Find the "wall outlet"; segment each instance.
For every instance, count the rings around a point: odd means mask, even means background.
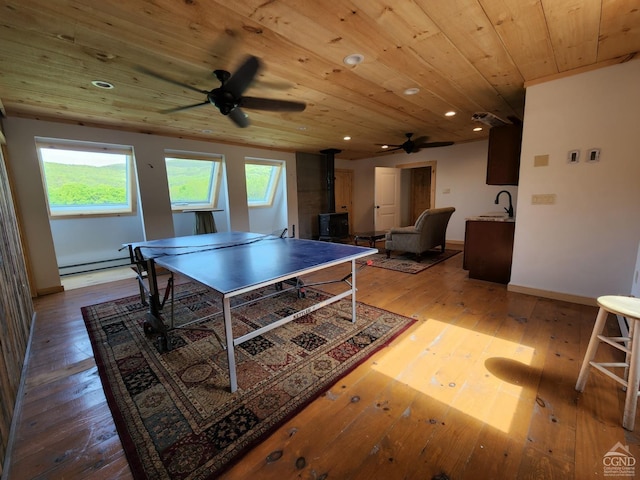
[[[573,150],[568,152],[568,163],[573,164],[578,163],[579,161],[580,151],[578,150]]]
[[[600,149],[595,148],[593,149],[588,150],[587,155],[587,161],[590,162],[598,162],[600,157]]]
[[[556,203],[556,194],[533,194],[532,197],[532,202],[531,200],[532,205],[551,205]]]

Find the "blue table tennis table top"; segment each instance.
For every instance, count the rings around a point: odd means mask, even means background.
[[[222,232],[218,233],[179,237],[128,244],[133,248],[139,248],[144,258],[153,258],[156,264],[173,272],[182,274],[224,295],[260,284],[268,284],[303,274],[317,267],[322,268],[360,258],[376,253],[377,249],[344,244],[273,236],[246,232]]]

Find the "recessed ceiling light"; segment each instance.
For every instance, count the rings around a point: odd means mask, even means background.
[[[211,134],[212,132],[212,130],[208,129],[204,129],[203,128],[202,133],[207,134]]]
[[[351,136],[345,136],[344,135],[343,140],[347,141],[351,140]]]
[[[445,113],[445,116],[450,117],[457,115],[455,111],[449,111]]]
[[[404,95],[414,95],[418,93],[419,93],[420,89],[416,87],[411,87],[413,88],[408,88],[405,90],[404,91]]]
[[[381,148],[383,149],[387,149],[390,147],[387,145],[382,145]]]
[[[473,129],[474,132],[482,131],[484,129],[481,127],[476,127],[474,128]]]
[[[92,85],[98,88],[105,89],[113,89],[114,85],[106,81],[99,80],[95,80],[91,82]]]
[[[343,62],[347,65],[355,65],[360,64],[364,60],[364,56],[361,54],[352,54],[345,57],[344,56]]]

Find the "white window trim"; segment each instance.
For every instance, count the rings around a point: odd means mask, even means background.
[[[36,148],[40,169],[42,183],[44,191],[48,214],[51,220],[62,219],[115,216],[136,215],[137,195],[133,164],[134,158],[133,147],[124,145],[100,143],[76,140],[36,137]],[[79,151],[84,152],[121,154],[126,156],[126,181],[127,205],[122,207],[109,206],[105,207],[85,207],[57,209],[52,209],[49,203],[49,198],[43,159],[40,152],[41,148]]]
[[[245,167],[247,164],[260,165],[264,165],[273,167],[277,167],[276,174],[270,178],[270,182],[268,187],[267,198],[265,201],[259,202],[250,202],[247,197],[247,202],[248,208],[264,208],[273,206],[273,202],[280,182],[280,178],[286,162],[279,160],[271,160],[245,157]]]
[[[171,203],[172,212],[182,212],[186,210],[196,210],[200,209],[204,210],[217,208],[219,195],[221,187],[222,179],[223,163],[224,159],[223,155],[217,154],[208,154],[196,152],[192,152],[169,150],[165,150],[165,166],[167,158],[171,158],[189,160],[197,160],[211,162],[218,164],[214,168],[214,175],[211,181],[211,202],[207,203]]]

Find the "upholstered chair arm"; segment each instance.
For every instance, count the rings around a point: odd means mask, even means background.
[[[395,227],[390,229],[389,232],[392,236],[394,233],[401,234],[415,234],[420,235],[420,230],[416,229],[415,225],[410,225],[412,226],[400,227]]]

